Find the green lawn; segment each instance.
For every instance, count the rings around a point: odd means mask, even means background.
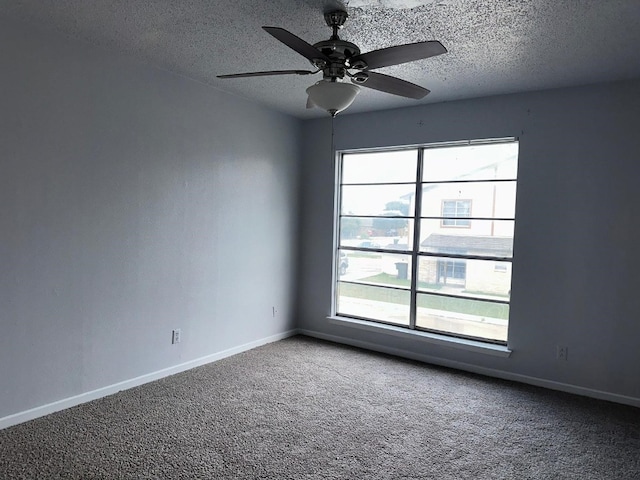
[[[362,281],[370,283],[389,285],[410,288],[410,280],[406,279],[399,279],[396,275],[392,275],[385,273],[382,273],[375,275],[362,279]],[[418,287],[422,289],[426,289],[437,290],[443,287],[437,284],[431,284],[424,282],[418,282]]]
[[[355,251],[351,251],[347,254],[349,258],[382,258],[382,254],[378,252],[371,252]]]
[[[384,289],[371,285],[340,283],[339,294],[343,296],[373,300],[388,303],[394,303],[408,305],[410,301],[410,295],[409,291],[410,281],[401,279],[389,274],[381,273],[361,280],[369,283],[399,287],[406,287],[408,290]],[[505,304],[498,304],[493,302],[462,298],[455,298],[424,294],[419,294],[417,299],[418,307],[422,307],[485,317],[508,319],[509,311],[509,306]],[[442,288],[442,285],[434,285],[421,282],[418,288],[434,290]]]

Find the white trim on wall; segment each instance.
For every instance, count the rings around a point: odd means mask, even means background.
[[[303,329],[294,329],[287,331],[196,359],[108,386],[0,418],[0,430],[113,394],[216,361],[274,342],[300,334],[311,337],[410,359],[422,362],[517,382],[569,393],[632,406],[640,408],[640,398],[631,397],[554,381],[482,367],[461,362],[446,360],[360,340]]]
[[[513,381],[554,390],[632,406],[640,408],[640,398],[632,397],[550,380],[478,366],[462,362],[447,360],[442,358],[419,354],[375,343],[358,340],[352,338],[333,335],[299,328],[298,333],[304,335],[333,342],[379,352],[430,364],[442,366],[501,379]]]
[[[218,352],[170,367],[143,375],[111,385],[70,397],[4,417],[0,419],[0,430],[15,425],[88,402],[166,377],[206,364],[210,363],[274,342],[293,336],[299,333],[296,329],[287,331]]]

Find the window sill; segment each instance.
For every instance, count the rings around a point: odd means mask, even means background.
[[[451,337],[434,333],[412,330],[400,327],[368,321],[337,316],[331,316],[327,319],[333,323],[345,326],[402,337],[409,339],[418,339],[425,342],[447,347],[459,349],[500,357],[506,358],[510,356],[512,351],[506,346],[482,342],[473,340]]]

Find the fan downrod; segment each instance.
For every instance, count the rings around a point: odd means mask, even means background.
[[[348,17],[348,12],[341,10],[337,10],[335,11],[331,11],[324,14],[324,18],[327,25],[333,30],[333,34],[331,39],[338,39],[338,29],[342,28]]]

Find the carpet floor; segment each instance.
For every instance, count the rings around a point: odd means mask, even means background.
[[[640,409],[441,368],[299,336],[273,343],[226,359],[0,431],[0,479],[364,479],[640,479]]]

